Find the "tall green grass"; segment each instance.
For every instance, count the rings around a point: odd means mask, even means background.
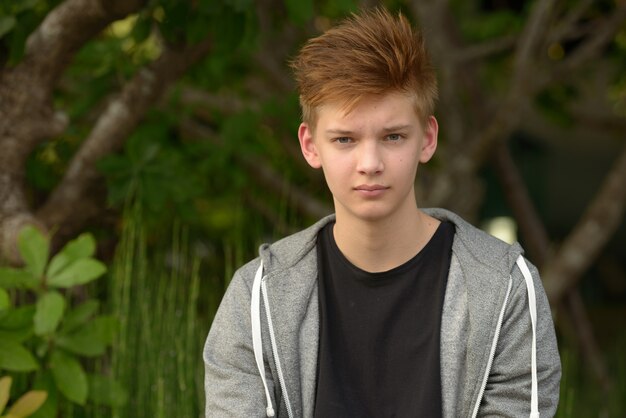
[[[172,417],[189,418],[203,416],[203,368],[201,352],[209,324],[199,316],[200,263],[190,250],[186,231],[178,226],[174,228],[170,247],[149,256],[146,249],[146,239],[138,209],[131,209],[125,219],[124,229],[111,270],[110,304],[112,313],[120,320],[119,332],[111,351],[111,368],[114,376],[122,382],[129,394],[129,401],[125,406],[113,409],[112,418],[168,418]]]
[[[605,355],[612,383],[608,391],[603,389],[592,375],[587,364],[583,360],[579,352],[575,349],[566,345],[560,345],[560,351],[562,366],[562,375],[559,406],[556,416],[558,418],[617,418],[626,417],[626,333],[622,332],[621,337],[608,348]]]

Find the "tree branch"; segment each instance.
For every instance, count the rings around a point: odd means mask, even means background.
[[[602,52],[603,48],[610,42],[623,24],[626,19],[626,3],[621,2],[611,16],[605,19],[603,23],[598,25],[599,29],[585,42],[581,45],[572,53],[559,65],[554,73],[557,78],[560,75],[569,73],[577,69],[582,65],[587,63]]]
[[[525,89],[529,81],[529,71],[536,63],[537,53],[543,44],[544,36],[547,30],[551,16],[556,0],[545,0],[536,2],[520,37],[514,62],[514,69],[510,91],[511,96],[516,96],[521,90]]]
[[[506,144],[501,142],[498,146],[494,154],[493,163],[509,208],[510,208],[518,224],[520,232],[524,239],[524,245],[531,257],[533,262],[539,267],[544,264],[550,253],[550,241],[544,226],[528,193],[526,185],[513,160]]]
[[[557,42],[567,38],[576,30],[577,24],[588,10],[593,4],[594,0],[581,0],[572,7],[572,8],[551,31],[550,38],[553,42]]]
[[[229,115],[239,113],[246,110],[251,110],[255,112],[259,111],[259,103],[251,100],[245,100],[234,93],[213,93],[188,86],[184,86],[180,91],[180,100],[182,104],[195,107],[195,111],[198,112],[198,106],[210,109],[212,114],[214,109]],[[203,116],[203,120],[209,122],[209,118]]]
[[[613,234],[623,219],[626,197],[626,146],[625,146],[598,192],[577,225],[568,236],[555,255],[546,266],[543,272],[545,290],[550,300],[554,303],[560,299],[569,289],[573,288],[609,239]]]
[[[151,106],[175,80],[179,78],[190,66],[206,55],[210,49],[210,40],[176,50],[167,47],[158,59],[149,66],[138,71],[134,77],[125,85],[117,98],[110,102],[99,118],[90,134],[72,160],[63,178],[37,214],[49,227],[60,226],[73,215],[73,208],[80,201],[94,181],[100,177],[95,165],[99,159],[119,149],[130,133],[134,130]]]
[[[23,59],[14,68],[0,68],[0,146],[3,150],[0,154],[0,251],[12,262],[18,262],[15,236],[26,223],[44,227],[32,214],[24,192],[24,166],[27,158],[37,144],[64,131],[69,119],[61,112],[55,112],[52,105],[51,94],[59,76],[66,67],[77,50],[112,21],[141,7],[145,0],[116,0],[104,2],[99,0],[66,0],[47,14],[42,22],[28,38]]]
[[[83,45],[103,30],[108,24],[139,9],[147,2],[143,0],[66,0],[49,13],[37,29],[29,37],[26,44],[26,54],[20,66],[26,71],[42,80],[41,84],[47,87],[52,86],[69,62],[74,53]]]
[[[514,61],[513,73],[507,94],[492,122],[485,130],[477,134],[476,139],[471,141],[472,145],[470,152],[472,164],[472,171],[477,170],[488,159],[493,148],[494,143],[506,137],[503,133],[512,131],[519,123],[521,110],[533,96],[538,86],[532,70],[537,64],[538,52],[541,48],[556,0],[536,1],[525,27],[519,39]]]
[[[500,38],[491,39],[478,44],[470,45],[457,51],[451,56],[451,60],[459,64],[470,61],[475,61],[512,49],[518,42],[518,35],[510,35],[508,36],[504,36]]]

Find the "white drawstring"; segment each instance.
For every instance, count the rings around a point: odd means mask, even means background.
[[[266,413],[267,417],[273,417],[275,414],[272,404],[271,398],[265,375],[265,370],[263,360],[260,311],[260,292],[263,273],[263,263],[262,261],[256,273],[252,288],[251,301],[250,307],[251,309],[252,336],[254,353],[257,366],[264,388],[267,402]]]
[[[527,289],[531,321],[532,331],[531,366],[531,373],[532,377],[531,386],[531,407],[530,418],[539,418],[538,399],[536,353],[536,319],[537,315],[535,291],[530,271],[522,255],[520,255],[516,262],[522,273],[525,279]]]

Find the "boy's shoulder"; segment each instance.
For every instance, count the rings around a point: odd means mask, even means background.
[[[260,246],[259,251],[260,257],[268,268],[276,268],[280,267],[285,268],[291,267],[299,262],[315,248],[318,233],[323,227],[329,223],[334,222],[336,216],[332,214],[319,220],[312,225],[295,233],[282,238],[272,243],[265,243]]]
[[[494,269],[508,275],[518,256],[524,253],[519,243],[509,244],[474,226],[455,213],[444,209],[436,208],[428,208],[422,209],[425,213],[442,221],[450,221],[455,227],[455,234],[453,246],[453,252],[462,266],[466,266],[478,264]]]

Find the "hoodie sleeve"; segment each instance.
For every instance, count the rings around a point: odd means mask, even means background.
[[[529,416],[531,391],[531,346],[532,334],[527,289],[521,272],[516,266],[512,272],[513,288],[505,315],[491,371],[486,386],[483,400],[479,412],[479,416],[505,416],[518,417]],[[559,397],[559,384],[561,376],[561,365],[550,307],[537,270],[531,263],[527,262],[531,272],[536,295],[537,313],[537,366],[539,411],[542,418],[553,417],[556,411]]]
[[[204,351],[206,408],[205,413],[207,418],[230,417],[265,417],[266,406],[263,385],[255,362],[252,344],[250,310],[251,289],[244,279],[242,270],[251,270],[250,265],[243,268],[235,274],[225,294],[214,319],[205,344]],[[275,391],[271,373],[266,372],[270,393]]]

